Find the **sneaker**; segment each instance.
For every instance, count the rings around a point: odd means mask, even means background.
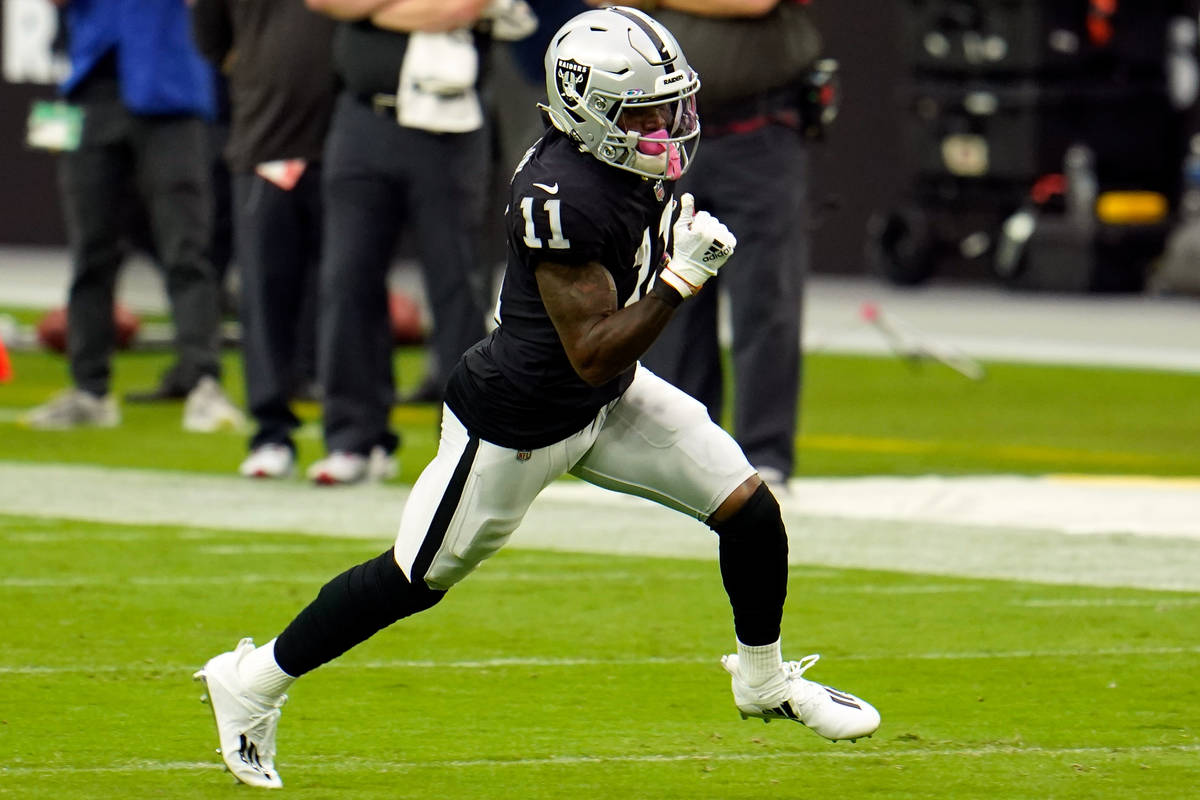
[[[295,458],[292,449],[286,445],[275,443],[267,443],[253,449],[239,467],[239,473],[245,477],[258,478],[285,478],[293,475]]]
[[[335,451],[310,466],[306,476],[317,484],[326,486],[353,484],[365,481],[378,482],[387,480],[395,476],[397,472],[396,458],[382,447],[376,445],[368,456],[346,451]]]
[[[241,411],[229,400],[214,377],[205,375],[188,394],[185,403],[183,417],[183,429],[192,432],[209,433],[224,430],[239,430],[245,425],[245,418]]]
[[[735,703],[743,719],[755,717],[768,722],[774,719],[789,719],[805,725],[824,737],[833,741],[848,739],[853,742],[861,737],[869,737],[878,729],[881,720],[879,712],[867,702],[847,693],[803,678],[804,673],[819,660],[820,655],[809,655],[797,662],[785,662],[777,678],[757,687],[748,686],[740,677],[738,654],[722,656],[721,663],[731,675]]]
[[[287,699],[287,694],[274,699],[251,692],[244,685],[239,674],[239,665],[243,658],[255,649],[252,639],[246,638],[240,641],[235,649],[212,658],[192,677],[206,686],[207,694],[202,700],[210,705],[216,724],[221,755],[229,771],[242,783],[265,788],[281,788],[283,784],[274,766],[276,732],[281,713],[280,709]]]
[[[73,388],[60,393],[46,403],[33,409],[19,421],[29,428],[48,430],[62,430],[85,426],[105,428],[116,427],[120,422],[120,413],[115,400],[111,394],[100,397],[81,389]]]

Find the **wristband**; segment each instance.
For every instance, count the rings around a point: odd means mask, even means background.
[[[682,294],[670,284],[662,280],[655,280],[648,293],[649,296],[654,296],[672,308],[676,308],[683,302],[684,298]]]
[[[698,292],[701,287],[693,285],[673,271],[668,267],[663,267],[658,274],[659,279],[677,291],[681,298],[686,298],[690,297]]]

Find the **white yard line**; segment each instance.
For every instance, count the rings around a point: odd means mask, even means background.
[[[798,564],[1075,584],[1200,591],[1200,487],[1194,483],[1133,479],[1123,482],[1005,476],[953,478],[931,476],[918,478],[797,479],[782,502],[791,540],[791,562]],[[164,525],[246,531],[303,533],[391,541],[408,492],[407,488],[381,485],[322,490],[300,481],[254,483],[236,476],[0,461],[0,513],[134,525]],[[558,482],[539,498],[508,546],[515,548],[708,559],[716,557],[717,537],[701,523],[642,500],[607,492],[579,482]]]
[[[512,668],[564,669],[577,667],[634,668],[686,665],[717,665],[718,656],[705,655],[667,658],[583,658],[510,657],[489,659],[449,660],[398,659],[361,662],[342,660],[331,662],[322,668],[329,670],[393,670],[414,669],[442,671],[449,670],[490,670]],[[1192,646],[1174,646],[1037,650],[932,652],[865,654],[846,654],[837,656],[838,661],[878,662],[925,661],[960,661],[1119,658],[1200,654],[1200,645]],[[196,664],[149,664],[137,662],[128,664],[73,664],[57,666],[41,665],[0,665],[0,675],[29,676],[68,674],[174,673],[189,674],[197,668]]]
[[[934,758],[1030,756],[1056,758],[1065,756],[1106,757],[1157,755],[1177,753],[1186,754],[1200,752],[1200,745],[1154,745],[1130,747],[1047,747],[998,744],[972,747],[923,747],[919,745],[884,752],[874,748],[850,746],[792,752],[772,750],[748,753],[709,752],[559,756],[505,759],[491,758],[414,761],[338,757],[318,758],[309,762],[308,771],[373,773],[435,769],[566,767],[613,764],[725,763],[729,762],[830,761],[868,759],[900,762]],[[219,762],[137,760],[89,767],[63,765],[0,767],[0,776],[45,776],[91,774],[126,774],[186,771],[214,771],[224,769]]]

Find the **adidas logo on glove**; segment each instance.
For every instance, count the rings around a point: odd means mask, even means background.
[[[732,253],[732,248],[714,239],[701,258],[706,264],[714,261],[727,259]]]

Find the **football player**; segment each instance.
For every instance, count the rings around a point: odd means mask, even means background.
[[[508,262],[496,313],[498,328],[462,357],[448,382],[438,454],[418,478],[403,512],[394,548],[333,578],[279,636],[257,649],[249,639],[209,661],[195,676],[206,683],[225,762],[240,781],[257,786],[281,786],[274,764],[276,728],[290,683],[398,620],[428,608],[506,542],[541,489],[566,472],[611,490],[642,496],[703,520],[719,535],[720,572],[732,607],[737,652],[720,659],[732,678],[734,701],[743,717],[796,720],[833,741],[872,735],[880,723],[879,713],[864,700],[803,678],[817,657],[784,663],[781,655],[780,626],[787,584],[787,538],[778,504],[730,436],[710,420],[703,405],[638,365],[638,358],[687,299],[721,268],[737,244],[733,234],[684,195],[676,202],[671,183],[688,169],[700,128],[694,101],[700,83],[670,32],[635,9],[616,7],[583,12],[557,31],[546,54],[548,130],[516,168],[507,212]]]

